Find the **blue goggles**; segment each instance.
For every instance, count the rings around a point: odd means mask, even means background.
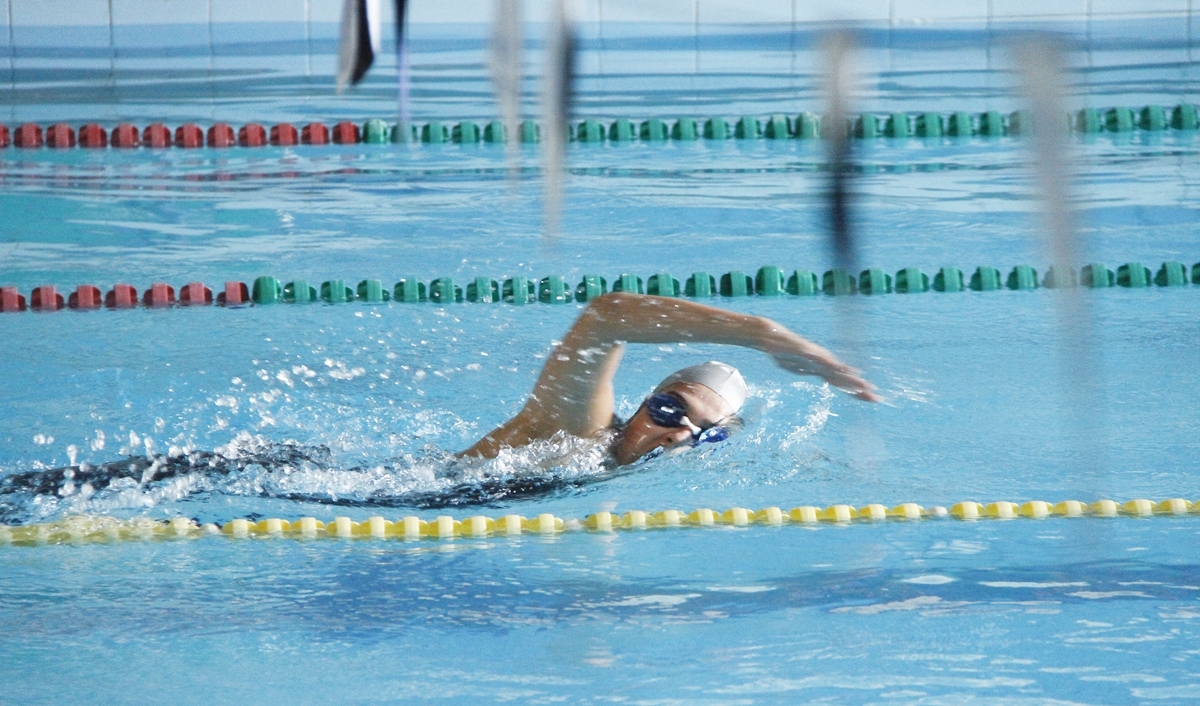
[[[643,405],[652,422],[661,427],[670,428],[691,427],[693,446],[703,443],[715,443],[729,439],[729,431],[726,427],[715,424],[705,429],[701,429],[687,420],[687,409],[683,401],[676,395],[669,393],[655,393],[645,400]]]

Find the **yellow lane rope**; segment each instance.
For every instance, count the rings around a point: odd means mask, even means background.
[[[801,506],[786,510],[772,506],[758,511],[735,507],[722,512],[704,508],[687,513],[675,509],[657,512],[629,511],[623,514],[600,512],[579,519],[563,519],[547,513],[528,518],[513,513],[496,518],[479,515],[460,520],[444,515],[429,521],[410,515],[393,522],[378,516],[359,522],[340,516],[327,523],[308,516],[294,521],[273,518],[258,520],[236,519],[219,526],[210,522],[199,526],[191,519],[179,517],[164,522],[143,517],[126,520],[105,516],[76,516],[49,523],[0,527],[0,544],[33,545],[131,540],[178,539],[213,535],[241,538],[288,537],[298,539],[333,538],[401,539],[405,540],[475,538],[529,534],[550,535],[572,531],[608,532],[664,528],[767,525],[901,521],[952,517],[961,520],[1073,517],[1146,517],[1200,513],[1200,503],[1177,498],[1156,502],[1140,498],[1121,503],[1104,499],[1089,504],[1072,500],[1052,504],[1044,501],[982,503],[967,501],[946,508],[941,506],[926,508],[911,502],[890,508],[878,503],[857,508],[843,503],[826,507]]]

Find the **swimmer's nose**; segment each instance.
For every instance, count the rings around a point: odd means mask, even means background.
[[[685,442],[690,442],[693,437],[691,430],[686,427],[680,427],[667,434],[663,440],[662,445],[664,449],[675,447]]]

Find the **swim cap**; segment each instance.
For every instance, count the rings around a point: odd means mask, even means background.
[[[684,368],[673,373],[663,380],[655,389],[656,393],[673,384],[680,382],[698,383],[713,390],[729,404],[735,413],[741,409],[748,393],[747,386],[742,376],[736,368],[717,361],[711,361]]]

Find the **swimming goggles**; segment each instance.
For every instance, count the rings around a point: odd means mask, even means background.
[[[717,423],[707,428],[701,428],[692,423],[688,417],[685,403],[676,395],[669,393],[655,393],[645,400],[643,405],[652,422],[661,427],[668,428],[688,427],[692,434],[692,445],[696,446],[702,443],[715,443],[729,439],[729,430]]]

